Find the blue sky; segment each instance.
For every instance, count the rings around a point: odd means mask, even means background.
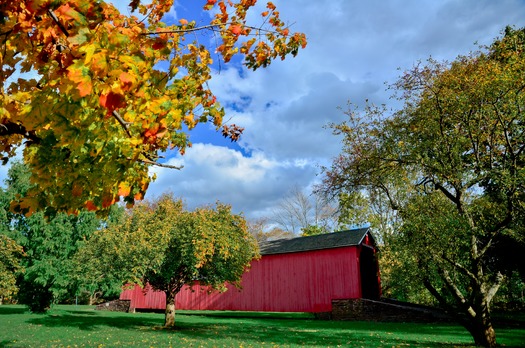
[[[157,179],[150,187],[147,197],[154,197],[166,191],[182,197],[190,207],[222,201],[231,204],[235,212],[243,212],[248,218],[269,217],[280,201],[295,187],[308,191],[321,179],[319,166],[328,166],[341,149],[340,140],[324,127],[331,122],[342,122],[345,118],[339,107],[346,107],[348,100],[357,105],[363,105],[366,99],[374,103],[394,106],[385,84],[393,83],[402,71],[410,68],[419,61],[432,57],[438,60],[452,60],[457,56],[477,49],[477,44],[489,44],[500,35],[506,25],[525,27],[525,0],[369,0],[365,1],[347,0],[274,0],[282,18],[292,25],[292,31],[305,31],[309,44],[297,57],[275,62],[268,68],[250,72],[237,63],[228,65],[222,64],[220,71],[215,71],[210,86],[220,102],[227,108],[226,120],[246,128],[240,142],[232,143],[212,131],[212,126],[200,125],[191,136],[193,147],[182,157],[176,154],[168,154],[168,163],[185,165],[180,171],[154,167]],[[204,0],[180,0],[169,14],[173,19],[184,18],[206,24],[208,14],[201,11]],[[264,9],[266,3],[260,0],[254,18]],[[113,1],[123,10],[128,1]]]
[[[308,192],[320,179],[320,166],[328,166],[341,149],[340,140],[324,127],[327,123],[343,121],[345,117],[338,107],[346,107],[348,100],[360,106],[367,99],[374,103],[392,105],[391,91],[386,90],[385,84],[393,83],[402,71],[410,68],[419,61],[432,57],[439,60],[453,60],[457,55],[466,54],[478,48],[477,44],[489,44],[500,35],[506,25],[525,26],[525,2],[521,0],[443,0],[371,0],[365,1],[343,0],[306,1],[292,0],[275,0],[282,18],[293,24],[292,30],[305,32],[308,38],[308,46],[295,58],[274,62],[269,68],[250,72],[237,65],[225,65],[213,77],[210,86],[227,110],[226,118],[246,129],[238,145],[223,141],[220,134],[213,135],[201,128],[192,137],[194,145],[184,157],[176,156],[169,159],[169,163],[185,165],[181,171],[156,168],[158,179],[150,188],[149,197],[168,191],[184,198],[190,207],[220,201],[231,204],[236,212],[243,212],[250,218],[271,216],[276,205],[296,186]],[[182,17],[183,10],[176,6],[176,15]],[[266,3],[261,1],[258,5],[262,9]],[[200,6],[195,6],[193,11],[199,11]]]

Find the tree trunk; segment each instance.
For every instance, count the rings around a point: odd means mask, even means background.
[[[175,294],[177,294],[170,291],[166,291],[166,300],[165,321],[165,327],[174,327],[175,325]]]
[[[489,311],[485,309],[478,310],[475,318],[471,317],[469,321],[465,326],[470,333],[474,339],[476,345],[491,348],[496,347],[496,335],[492,323]]]

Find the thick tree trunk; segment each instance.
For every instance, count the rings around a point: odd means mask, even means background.
[[[468,322],[464,325],[470,333],[474,339],[476,345],[491,348],[496,347],[496,334],[492,324],[492,322],[489,310],[485,306],[476,311],[476,317],[470,317]]]
[[[474,339],[476,345],[491,348],[496,347],[496,336],[495,331],[490,320],[484,320],[480,318],[480,319],[475,320],[467,325],[465,325],[467,329],[470,333]]]
[[[169,291],[166,291],[166,300],[165,321],[165,327],[174,327],[175,325],[175,294]]]
[[[451,315],[463,326],[467,329],[473,338],[476,345],[491,348],[496,347],[496,335],[493,327],[489,308],[490,300],[485,293],[477,295],[483,297],[477,304],[472,302],[471,306],[466,306],[463,303],[463,309],[459,311],[457,307],[449,305],[445,299],[435,288],[428,279],[424,280],[424,285],[448,312]]]

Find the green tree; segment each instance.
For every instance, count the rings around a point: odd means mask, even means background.
[[[83,279],[92,281],[93,288],[99,290],[120,288],[124,285],[136,283],[143,286],[147,284],[156,290],[163,291],[166,295],[166,310],[165,325],[169,327],[175,325],[175,296],[185,284],[191,285],[197,282],[201,285],[208,285],[215,289],[225,290],[225,281],[237,285],[252,259],[258,255],[256,240],[248,232],[246,221],[241,215],[232,214],[230,206],[218,203],[215,208],[207,207],[199,208],[193,211],[185,211],[182,201],[175,199],[169,195],[164,195],[153,201],[143,201],[127,211],[120,223],[110,224],[106,229],[98,231],[80,249],[74,262],[78,272],[90,274]]]
[[[19,288],[18,295],[19,302],[26,304],[35,312],[44,312],[53,301],[57,301],[73,295],[75,291],[71,275],[71,266],[70,261],[77,249],[80,241],[92,234],[100,225],[100,221],[93,212],[82,211],[76,215],[69,215],[61,213],[47,219],[42,212],[36,213],[29,217],[19,214],[10,212],[8,204],[12,197],[17,195],[22,197],[31,189],[30,174],[26,166],[17,161],[9,170],[6,182],[7,186],[2,192],[3,213],[1,230],[3,235],[12,237],[25,250],[25,256],[19,261],[25,271],[19,275],[17,282]]]
[[[182,209],[182,202],[178,201],[169,206],[155,202],[143,201],[129,210],[124,211],[119,208],[112,208],[107,225],[102,229],[95,231],[91,237],[83,242],[71,262],[74,272],[79,291],[89,293],[90,302],[94,302],[98,296],[109,296],[122,291],[122,287],[126,284],[138,284],[143,285],[143,275],[162,257],[168,238],[167,223],[163,212],[156,207],[163,206],[164,210],[170,210],[172,214]]]
[[[77,251],[70,261],[71,269],[71,278],[75,283],[75,288],[79,296],[88,296],[88,304],[95,304],[100,297],[109,297],[118,296],[122,290],[123,283],[133,280],[133,277],[129,277],[124,272],[127,267],[123,264],[126,260],[120,251],[123,245],[129,242],[128,235],[120,233],[120,227],[126,222],[125,215],[126,213],[124,208],[116,205],[111,207],[108,218],[104,223],[104,228],[97,229],[90,235],[88,239],[83,239],[80,243]]]
[[[13,207],[18,211],[29,215],[36,210],[76,212],[81,209],[104,210],[120,199],[130,204],[143,197],[151,180],[149,169],[152,165],[169,166],[159,162],[159,152],[176,149],[182,154],[190,143],[188,134],[199,123],[211,123],[229,139],[238,140],[243,128],[223,122],[224,111],[208,86],[212,73],[213,56],[227,63],[235,56],[241,56],[249,69],[265,68],[275,59],[297,54],[307,43],[303,33],[293,33],[280,17],[275,5],[270,2],[259,16],[253,14],[256,0],[211,0],[204,2],[203,11],[209,11],[211,20],[200,27],[196,24],[201,18],[180,19],[175,23],[166,22],[174,0],[129,1],[129,15],[119,12],[110,2],[82,0],[1,1],[0,11],[0,155],[4,163],[14,156],[17,149],[23,148],[24,161],[30,168],[32,181],[38,184]],[[213,35],[217,47],[207,47],[199,42],[198,31],[206,31]]]
[[[411,238],[405,247],[416,252],[415,260],[421,270],[429,269],[433,272],[420,272],[425,286],[433,296],[462,322],[472,335],[476,344],[491,347],[496,346],[496,337],[490,314],[491,303],[505,277],[505,271],[496,263],[498,242],[504,237],[518,241],[524,232],[521,223],[524,202],[525,172],[525,96],[524,92],[525,78],[525,31],[507,28],[504,36],[482,51],[459,57],[450,64],[436,62],[430,59],[426,65],[420,64],[403,75],[395,86],[400,92],[400,99],[404,101],[404,107],[387,118],[383,108],[367,107],[365,119],[351,111],[349,121],[335,126],[335,131],[345,136],[343,152],[326,173],[325,189],[333,193],[353,193],[368,189],[379,190],[388,198],[392,208],[397,209],[402,220],[401,232]]]
[[[164,244],[165,248],[164,253],[159,256],[155,265],[145,273],[144,280],[156,290],[163,291],[166,295],[165,326],[172,327],[175,323],[175,296],[185,284],[192,284],[207,285],[214,289],[225,290],[225,281],[238,286],[243,274],[249,268],[251,260],[258,256],[256,240],[248,233],[246,222],[242,216],[233,214],[229,206],[218,203],[215,208],[199,208],[191,212],[185,211],[167,210],[164,222],[169,233],[168,237]],[[165,204],[174,204],[165,197],[157,209],[162,209]]]

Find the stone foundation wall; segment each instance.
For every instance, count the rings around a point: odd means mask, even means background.
[[[331,318],[335,320],[377,321],[414,322],[426,322],[449,321],[449,319],[444,312],[432,308],[400,303],[391,303],[383,301],[378,301],[363,299],[346,299],[342,300],[333,300]]]
[[[129,312],[131,300],[122,300],[118,299],[113,301],[107,302],[97,305],[95,309],[98,310],[116,311],[123,312]]]

